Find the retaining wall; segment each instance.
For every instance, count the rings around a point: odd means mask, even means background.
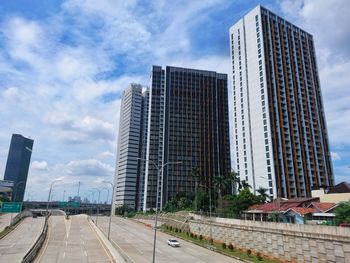
[[[350,229],[330,226],[306,225],[300,225],[283,223],[263,222],[257,222],[245,220],[218,218],[214,218],[210,221],[208,217],[203,217],[192,214],[194,220],[190,220],[189,224],[191,232],[208,237],[211,235],[213,239],[219,242],[231,243],[235,246],[269,255],[279,259],[294,262],[335,262],[340,263],[345,262],[350,263]]]

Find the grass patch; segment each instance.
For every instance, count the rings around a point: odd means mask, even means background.
[[[1,239],[5,236],[10,232],[16,228],[18,224],[22,221],[23,217],[22,219],[18,220],[15,224],[7,226],[3,229],[4,230],[0,232],[0,239]]]
[[[248,254],[247,251],[243,251],[231,245],[224,245],[221,243],[214,243],[216,242],[211,243],[210,240],[206,240],[201,238],[201,234],[199,237],[195,234],[182,231],[183,232],[176,232],[169,227],[163,225],[160,229],[164,232],[182,239],[193,243],[203,247],[208,248],[211,246],[214,251],[236,258],[246,261],[260,263],[258,262],[271,263],[276,263],[281,261],[269,259],[262,257],[260,253],[257,253],[257,255],[252,255],[251,250]]]

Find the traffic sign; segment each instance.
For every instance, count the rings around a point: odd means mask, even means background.
[[[22,208],[22,203],[20,202],[3,202],[1,203],[0,204],[0,212],[5,213],[17,213],[21,212]]]
[[[64,208],[68,206],[68,202],[65,202],[62,201],[58,202],[58,207],[60,208]]]
[[[70,207],[77,208],[81,205],[80,204],[79,202],[71,202],[69,203]]]

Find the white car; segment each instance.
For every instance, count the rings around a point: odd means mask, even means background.
[[[168,239],[167,242],[168,245],[174,247],[180,247],[180,245],[178,241],[174,239]]]

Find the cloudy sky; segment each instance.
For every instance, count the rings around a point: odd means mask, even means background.
[[[149,85],[150,68],[153,64],[191,67],[228,73],[230,68],[228,28],[259,3],[313,34],[316,44],[321,83],[328,126],[336,182],[350,181],[350,73],[350,15],[350,0],[264,0],[260,1],[250,0],[155,0],[151,1],[125,0],[12,0],[0,0],[0,179],[4,173],[10,141],[12,133],[19,133],[35,140],[28,180],[26,198],[37,200],[47,198],[50,182],[58,178],[65,181],[56,183],[53,199],[61,199],[66,189],[66,197],[76,195],[79,180],[81,184],[81,196],[91,197],[91,189],[95,187],[107,187],[101,182],[113,180],[121,92],[132,82]],[[107,191],[103,191],[101,199],[106,200]]]

